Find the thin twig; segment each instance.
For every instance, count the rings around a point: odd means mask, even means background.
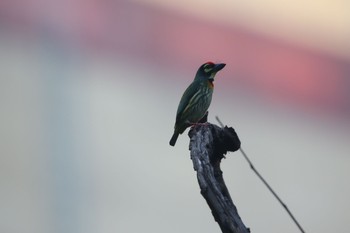
[[[306,233],[305,232],[302,227],[291,212],[287,206],[276,193],[267,182],[260,174],[255,168],[251,161],[250,160],[247,155],[241,147],[240,149],[239,149],[248,163],[250,167],[259,178],[265,185],[274,196],[279,202],[287,212],[299,229],[302,233]],[[221,121],[218,116],[216,116],[216,120],[217,120],[221,127],[224,127],[223,123]]]

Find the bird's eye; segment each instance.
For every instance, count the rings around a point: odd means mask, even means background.
[[[210,64],[205,64],[204,67],[203,66],[205,72],[208,73],[212,70],[212,65]]]

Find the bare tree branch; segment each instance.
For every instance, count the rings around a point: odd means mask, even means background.
[[[189,132],[191,157],[194,166],[194,170],[197,171],[197,177],[201,191],[201,193],[207,202],[211,210],[215,220],[219,225],[223,233],[246,233],[250,232],[249,228],[245,227],[230,196],[225,184],[220,167],[221,160],[228,151],[237,151],[240,147],[240,141],[234,129],[226,127],[222,128],[208,123],[194,125]]]

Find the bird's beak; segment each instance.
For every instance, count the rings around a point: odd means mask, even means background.
[[[226,65],[225,63],[218,63],[217,65],[216,63],[213,69],[213,72],[217,72],[224,68]]]

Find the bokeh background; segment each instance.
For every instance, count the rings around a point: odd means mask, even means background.
[[[200,65],[206,61],[223,62],[228,64],[217,76],[209,120],[214,123],[217,114],[225,124],[235,128],[242,141],[242,146],[260,171],[287,204],[307,232],[345,232],[349,230],[350,208],[349,196],[350,150],[350,3],[342,0],[294,1],[259,0],[243,1],[221,0],[217,1],[103,0],[46,1],[40,0],[2,0],[0,6],[0,233],[42,233],[175,232],[221,232],[201,195],[189,155],[187,130],[179,139],[175,148],[167,145],[172,133],[178,101]],[[229,154],[223,164],[224,177],[244,223],[254,232],[298,232],[296,226],[268,191],[251,171],[239,152]]]

